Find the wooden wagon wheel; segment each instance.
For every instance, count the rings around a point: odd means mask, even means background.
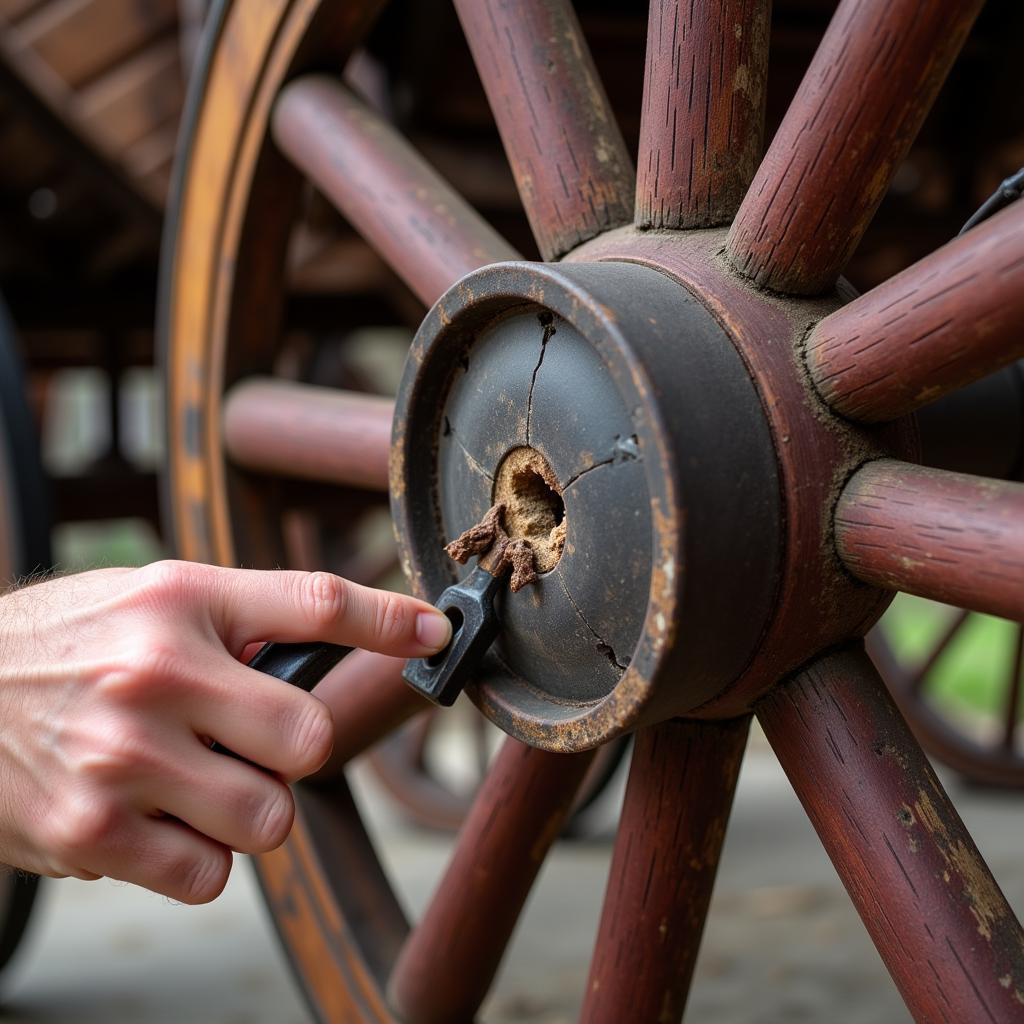
[[[1024,935],[859,640],[897,589],[1023,619],[1024,487],[917,466],[913,409],[1022,355],[1024,213],[1012,208],[859,299],[837,281],[965,37],[981,3],[843,0],[770,150],[759,165],[769,6],[760,0],[652,4],[637,182],[571,7],[556,0],[455,2],[544,261],[527,264],[377,115],[342,86],[336,75],[370,27],[377,4],[284,0],[221,5],[194,92],[163,294],[169,397],[171,500],[182,553],[233,565],[283,547],[265,514],[267,473],[384,487],[387,466],[404,567],[418,593],[434,597],[454,576],[440,543],[482,514],[502,479],[510,501],[540,501],[568,532],[549,572],[503,605],[503,632],[470,691],[476,704],[509,735],[462,828],[449,867],[421,919],[410,929],[382,871],[341,773],[345,762],[422,708],[388,661],[354,653],[320,684],[339,721],[335,756],[316,784],[300,788],[298,822],[285,848],[258,860],[263,887],[310,1001],[321,1020],[451,1022],[471,1019],[488,989],[535,875],[597,746],[632,730],[637,742],[581,1019],[588,1022],[677,1019],[685,1002],[751,712],[757,715],[911,1012],[920,1020],[1018,1020],[1024,998]],[[309,176],[425,303],[433,303],[412,347],[389,441],[390,410],[346,394],[240,377],[241,367],[271,369],[280,334],[285,254],[301,173]]]
[[[5,587],[27,575],[48,569],[51,563],[48,508],[45,485],[33,423],[27,399],[26,386],[13,328],[4,305],[0,302],[0,577]],[[0,968],[5,966],[18,947],[28,923],[39,883],[38,877],[5,869],[0,874]]]

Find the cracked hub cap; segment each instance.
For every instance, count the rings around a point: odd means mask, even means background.
[[[442,546],[479,521],[495,501],[504,503],[507,532],[533,545],[539,578],[518,593],[503,592],[498,602],[503,629],[470,693],[485,712],[513,735],[559,750],[593,745],[671,707],[692,709],[713,694],[711,681],[734,677],[749,659],[768,612],[778,551],[777,480],[768,429],[752,384],[727,334],[686,290],[654,270],[627,264],[569,265],[506,264],[477,271],[450,290],[430,312],[417,335],[399,394],[392,478],[393,505],[406,569],[418,593],[431,600],[465,570],[446,557]]]

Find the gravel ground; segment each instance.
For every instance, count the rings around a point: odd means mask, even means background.
[[[3,981],[2,1021],[23,1024],[304,1024],[310,1019],[277,948],[247,864],[239,862],[225,895],[209,907],[187,908],[129,886],[67,880],[46,885],[27,940]],[[909,1018],[764,740],[755,735],[741,780],[687,1018],[724,1024],[822,1021],[861,1024],[904,1021]],[[549,860],[481,1020],[497,1024],[560,1024],[574,1022],[603,892],[616,811],[613,800],[598,812],[593,840],[560,844]],[[983,792],[946,780],[955,801],[1017,912],[1024,912],[1024,798]],[[364,782],[361,787],[407,907],[413,913],[424,903],[445,861],[449,841],[406,829],[388,812],[385,798]]]

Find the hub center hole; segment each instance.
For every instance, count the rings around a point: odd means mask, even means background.
[[[493,500],[505,504],[505,528],[513,539],[523,538],[529,541],[534,551],[537,572],[548,572],[558,563],[564,548],[567,526],[565,507],[556,476],[547,461],[536,449],[521,446],[512,450],[506,455],[498,469]]]

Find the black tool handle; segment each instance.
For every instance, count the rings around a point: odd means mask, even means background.
[[[450,706],[471,678],[497,635],[500,624],[494,608],[494,599],[503,584],[502,580],[478,565],[464,580],[446,589],[434,605],[450,618],[453,629],[451,641],[442,651],[427,658],[409,660],[402,676],[408,683],[431,701],[442,706]]]
[[[301,643],[283,643],[271,642],[263,645],[247,664],[251,667],[309,692],[341,659],[350,649],[339,645],[315,642]],[[213,743],[211,750],[242,760],[248,760],[218,743]]]

